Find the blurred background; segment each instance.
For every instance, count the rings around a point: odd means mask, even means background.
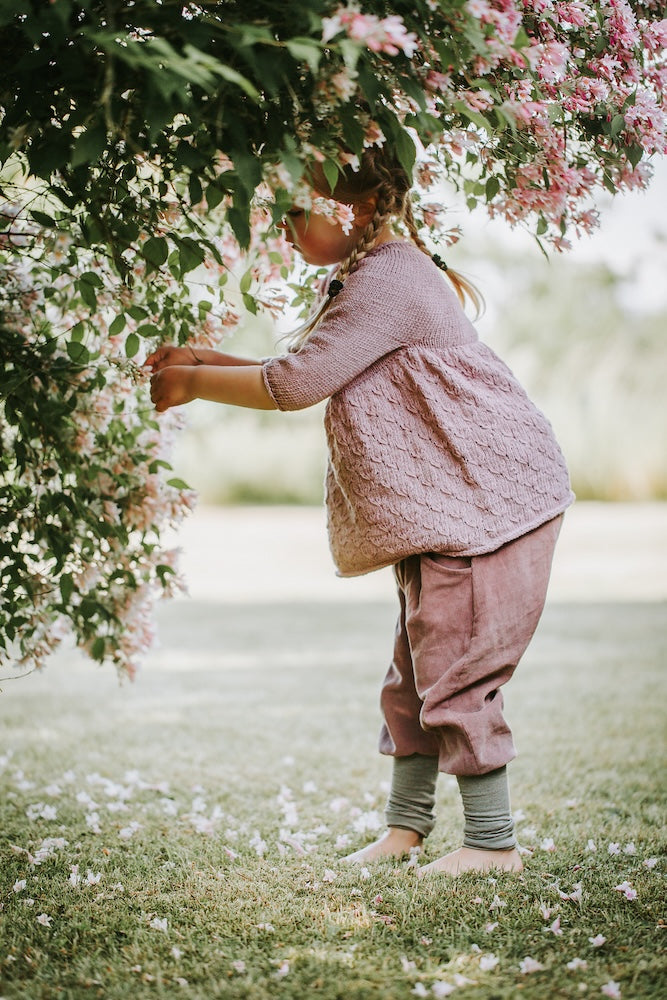
[[[546,258],[529,234],[479,212],[470,214],[454,191],[444,193],[450,222],[463,228],[462,240],[445,254],[449,263],[472,278],[486,298],[486,312],[476,324],[481,337],[506,361],[553,424],[568,461],[574,490],[580,500],[634,501],[667,500],[667,164],[658,162],[650,190],[598,198],[601,226],[594,234],[575,242],[573,250]],[[297,413],[255,412],[198,401],[186,409],[188,427],[179,440],[173,462],[176,472],[198,491],[203,504],[318,504],[322,501],[326,448],[322,426],[323,405]],[[283,351],[278,338],[295,323],[289,312],[277,327],[267,316],[251,319],[226,342],[229,353],[259,358]]]

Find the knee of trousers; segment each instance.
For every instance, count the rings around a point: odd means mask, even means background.
[[[484,774],[502,767],[517,756],[511,731],[502,713],[502,696],[497,691],[494,697],[487,701],[477,710],[467,711],[453,709],[441,704],[430,706],[426,701],[419,719],[425,732],[438,740],[439,770],[459,776],[471,776]]]

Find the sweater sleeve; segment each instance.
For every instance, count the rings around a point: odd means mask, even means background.
[[[263,364],[263,377],[267,390],[280,410],[296,410],[305,408],[333,395],[378,360],[404,344],[403,324],[395,321],[391,299],[395,291],[374,265],[374,258],[366,258],[358,269],[346,279],[343,290],[334,300],[317,328],[298,352],[271,359]]]

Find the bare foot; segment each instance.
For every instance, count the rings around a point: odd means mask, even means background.
[[[524,869],[518,850],[514,848],[503,850],[488,850],[472,848],[464,846],[440,858],[429,864],[417,869],[419,876],[434,873],[442,873],[454,876],[467,871],[474,871],[482,873],[495,870],[519,873]]]
[[[385,858],[399,858],[408,853],[413,849],[421,847],[424,838],[414,831],[396,827],[390,827],[385,834],[376,841],[357,851],[341,859],[344,862],[359,864],[363,865],[367,863]]]

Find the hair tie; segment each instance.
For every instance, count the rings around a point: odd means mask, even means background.
[[[437,254],[433,254],[432,259],[438,268],[445,272],[448,270],[448,266],[444,260]]]
[[[330,283],[328,287],[327,293],[330,298],[335,298],[340,292],[343,288],[343,282],[337,279],[333,279]]]

